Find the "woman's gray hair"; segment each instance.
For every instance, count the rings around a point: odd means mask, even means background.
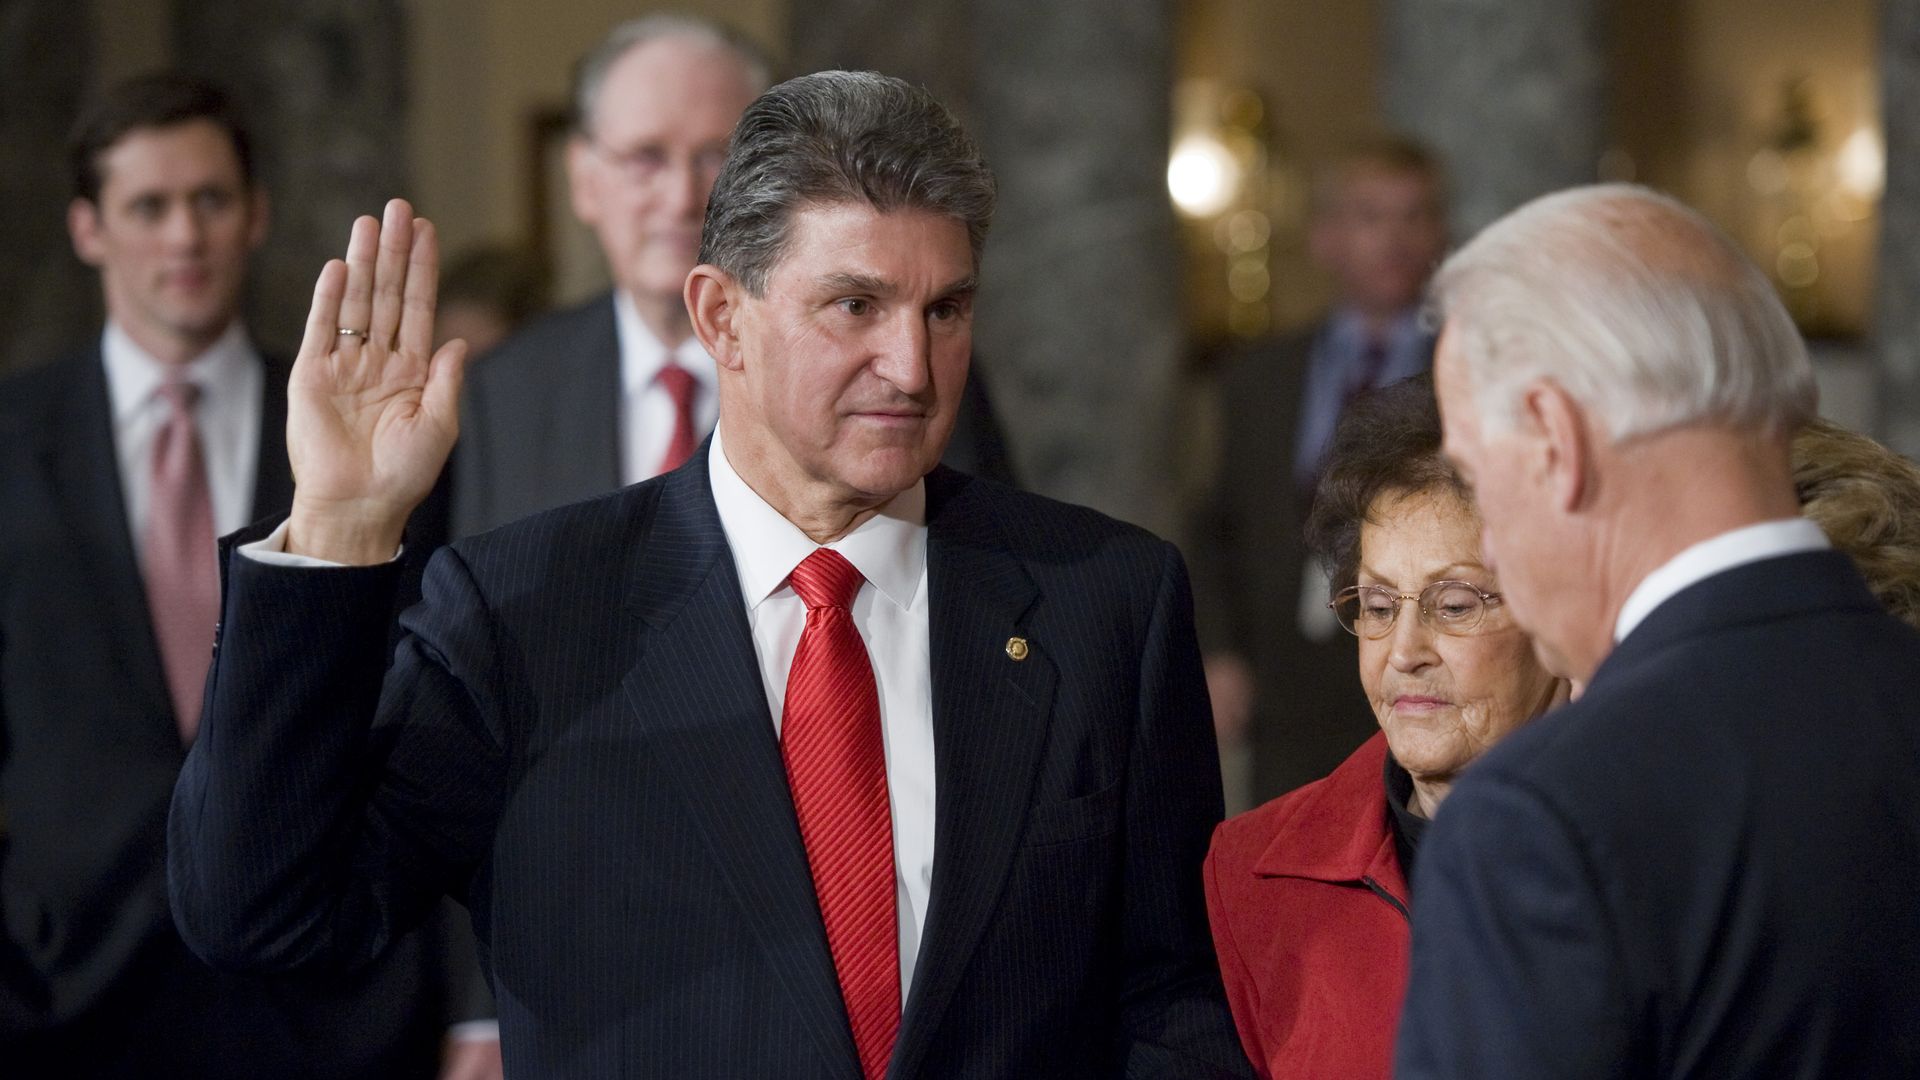
[[[768,276],[786,254],[794,212],[809,206],[864,204],[878,211],[919,210],[955,219],[965,225],[977,268],[997,193],[994,178],[975,141],[931,94],[900,79],[869,72],[826,71],[793,79],[771,88],[749,107],[735,128],[724,165],[709,196],[699,259],[726,271],[755,296],[763,296]]]
[[[577,133],[591,137],[600,93],[612,68],[631,50],[654,40],[669,38],[685,39],[727,50],[736,56],[744,69],[748,90],[755,95],[764,91],[773,81],[773,64],[764,50],[750,38],[725,24],[689,14],[666,12],[637,17],[618,24],[575,64],[573,83],[574,128]]]
[[[1580,187],[1539,198],[1495,223],[1445,262],[1433,281],[1431,310],[1446,324],[1451,353],[1463,362],[1482,423],[1504,431],[1516,420],[1520,389],[1535,379],[1550,378],[1595,415],[1615,441],[1704,421],[1785,436],[1814,414],[1818,395],[1803,340],[1770,282],[1726,237],[1700,215],[1671,198],[1629,184]]]

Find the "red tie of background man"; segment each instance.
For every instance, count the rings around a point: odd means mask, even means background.
[[[696,378],[685,368],[670,361],[657,372],[655,379],[671,397],[675,412],[674,426],[671,438],[657,473],[671,472],[685,462],[698,446],[699,438],[693,414],[693,404],[697,388]]]
[[[191,742],[196,732],[218,614],[218,590],[211,500],[203,454],[193,415],[199,387],[188,381],[169,381],[158,390],[169,410],[154,440],[150,460],[149,505],[142,536],[143,578],[152,622],[169,694],[183,742]]]
[[[789,674],[781,730],[783,757],[830,949],[865,1076],[875,1080],[884,1077],[896,1038],[901,1014],[894,858],[878,695],[869,656],[849,611],[864,577],[839,553],[821,547],[792,571],[788,582],[807,607],[806,621]]]

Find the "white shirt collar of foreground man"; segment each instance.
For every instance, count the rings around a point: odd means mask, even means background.
[[[1689,586],[1737,566],[1779,556],[1830,548],[1830,542],[1818,526],[1802,517],[1758,523],[1733,530],[1689,546],[1642,580],[1622,605],[1614,631],[1615,644],[1622,641],[1661,604]]]

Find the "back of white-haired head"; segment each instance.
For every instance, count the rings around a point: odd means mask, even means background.
[[[1432,286],[1432,309],[1446,323],[1452,355],[1463,363],[1482,423],[1504,429],[1513,423],[1521,388],[1540,377],[1553,380],[1590,411],[1616,441],[1699,422],[1785,435],[1814,414],[1817,394],[1804,343],[1772,285],[1719,231],[1698,214],[1674,200],[1637,186],[1616,184],[1576,188],[1537,199],[1496,222],[1444,263]]]

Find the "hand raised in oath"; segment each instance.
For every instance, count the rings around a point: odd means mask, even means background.
[[[434,352],[431,345],[437,290],[438,254],[434,227],[401,199],[388,202],[382,222],[363,216],[353,223],[345,261],[330,260],[320,273],[301,347],[290,377],[287,444],[296,486],[286,551],[361,566],[392,558],[409,515],[431,490],[457,437],[459,396],[467,354],[466,343],[455,339]]]

